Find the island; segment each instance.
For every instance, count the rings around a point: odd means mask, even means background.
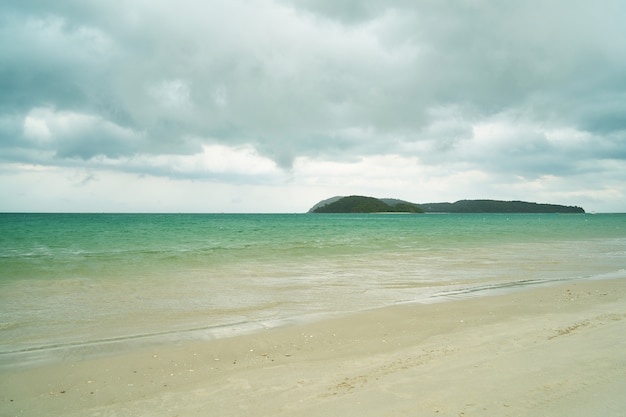
[[[390,205],[383,200],[372,197],[360,196],[352,195],[354,196],[340,197],[320,202],[309,211],[315,213],[380,213],[384,212],[395,213],[401,212],[412,213],[422,213],[423,211],[418,205],[398,200]]]
[[[460,200],[453,203],[446,202],[418,204],[391,198],[378,198],[354,195],[348,197],[338,196],[321,201],[310,209],[308,213],[551,213],[574,214],[586,213],[582,207],[519,201],[508,201],[484,199],[472,200]]]

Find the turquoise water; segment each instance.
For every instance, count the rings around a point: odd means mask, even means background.
[[[572,215],[500,215],[488,214],[445,215],[175,214],[0,214],[0,361],[26,360],[27,353],[43,354],[87,346],[103,348],[133,340],[154,343],[194,337],[217,337],[276,325],[286,321],[366,309],[404,302],[432,302],[460,296],[477,295],[563,280],[593,279],[605,277],[626,278],[626,214]]]

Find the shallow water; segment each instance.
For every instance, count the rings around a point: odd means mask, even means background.
[[[215,337],[318,315],[355,311],[403,302],[432,302],[460,296],[471,296],[564,280],[626,277],[626,214],[573,215],[495,214],[437,215],[189,214],[0,214],[0,363],[26,360],[30,353],[44,354],[88,346],[106,349],[126,341],[170,341],[193,337]]]

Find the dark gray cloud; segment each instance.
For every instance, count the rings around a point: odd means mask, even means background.
[[[453,163],[488,171],[491,175],[512,174],[530,177],[574,175],[606,160],[624,161],[626,144],[626,29],[626,4],[621,1],[480,1],[230,0],[206,2],[195,0],[141,2],[5,1],[0,6],[0,142],[4,160],[63,167],[71,163],[95,168],[97,159],[117,160],[116,170],[140,173],[141,166],[127,164],[132,158],[201,155],[207,145],[247,146],[289,171],[297,158],[350,162],[369,155],[400,154],[430,165]],[[145,165],[145,174],[169,176],[172,171],[163,165]],[[496,125],[496,135],[485,133]],[[203,177],[200,169],[192,177]]]

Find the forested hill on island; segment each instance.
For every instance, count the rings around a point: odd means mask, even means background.
[[[517,201],[485,200],[462,200],[452,203],[432,203],[418,204],[396,199],[383,199],[361,196],[338,196],[319,202],[310,209],[308,213],[378,213],[387,212],[426,213],[585,213],[583,208],[575,206],[568,206],[553,204],[543,204],[531,202]]]

